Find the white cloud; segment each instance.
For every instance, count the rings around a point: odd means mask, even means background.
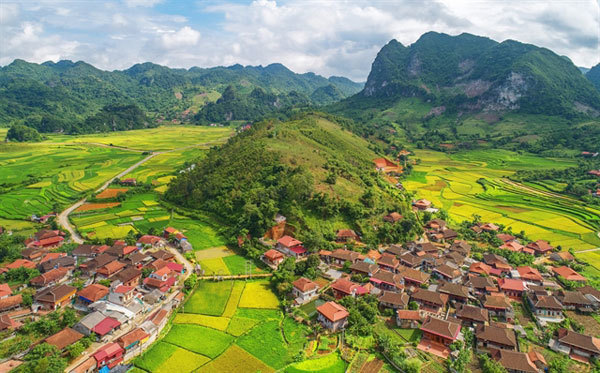
[[[176,6],[170,8],[174,14],[164,14],[154,7],[161,0],[113,0],[102,2],[80,2],[53,0],[33,3],[14,0],[3,0],[0,4],[0,64],[5,64],[18,57],[41,63],[45,57],[82,59],[104,69],[124,69],[135,63],[149,61],[175,67],[226,65],[236,63],[257,65],[280,62],[297,72],[313,71],[323,75],[343,75],[358,80],[364,80],[379,49],[393,37],[406,45],[413,43],[424,33],[430,30],[452,34],[468,32],[502,41],[509,38],[546,47],[571,58],[577,65],[590,66],[599,62],[600,8],[595,0],[574,0],[567,2],[507,1],[431,0],[416,2],[412,0],[343,0],[337,1],[315,0],[255,1],[245,4],[203,0],[182,10]]]
[[[162,46],[166,49],[174,49],[183,47],[187,47],[196,45],[200,39],[200,32],[197,31],[188,26],[185,26],[177,31],[173,31],[166,33],[161,36],[161,42]]]

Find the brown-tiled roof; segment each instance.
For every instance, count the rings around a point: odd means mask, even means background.
[[[457,317],[476,321],[481,322],[489,322],[489,317],[488,310],[478,307],[470,305],[458,305],[456,311]]]
[[[440,286],[437,288],[438,292],[445,294],[447,294],[459,297],[468,298],[469,294],[468,290],[469,289],[464,286],[461,285],[448,282],[442,282]]]
[[[56,346],[60,350],[61,350],[70,345],[78,341],[83,338],[83,334],[82,334],[71,328],[67,327],[59,332],[45,339],[44,342],[48,343],[48,344]]]
[[[600,339],[591,336],[578,333],[570,330],[564,329],[559,329],[558,335],[558,339],[560,343],[567,344],[587,351],[596,354],[600,354]]]
[[[175,256],[171,253],[167,251],[163,250],[159,250],[155,252],[153,252],[150,254],[153,258],[158,259],[168,260],[174,257]]]
[[[483,259],[484,263],[485,263],[492,266],[498,263],[507,264],[508,264],[508,261],[503,257],[499,255],[491,253],[487,253],[483,255]]]
[[[487,295],[483,303],[484,307],[489,308],[503,309],[507,309],[512,307],[509,300],[505,295],[501,294],[502,295]]]
[[[31,284],[42,286],[61,279],[66,276],[70,269],[63,267],[58,267],[60,268],[53,269],[47,272],[33,278],[30,281]]]
[[[417,300],[419,301],[423,301],[435,304],[441,307],[445,306],[448,300],[448,295],[439,293],[424,289],[418,289],[411,295],[411,299]]]
[[[136,268],[132,267],[128,267],[123,270],[116,275],[119,280],[124,283],[128,282],[137,277],[140,277],[142,274],[142,272]]]
[[[378,298],[379,302],[381,302],[395,305],[400,306],[406,306],[409,302],[410,297],[405,293],[398,293],[394,292],[384,291],[382,295]]]
[[[568,304],[585,305],[591,305],[592,303],[589,299],[584,296],[581,292],[577,291],[562,291],[562,293],[560,296],[562,303]]]
[[[445,320],[443,320],[430,316],[424,322],[420,329],[427,332],[442,336],[449,339],[454,340],[456,339],[459,333],[461,328],[460,324]]]
[[[0,311],[10,309],[18,306],[23,303],[22,302],[22,297],[21,293],[16,295],[7,297],[8,298],[0,299]]]
[[[446,264],[445,264],[435,267],[434,271],[438,272],[443,275],[449,278],[456,278],[461,276],[461,272],[457,269]]]
[[[422,264],[423,260],[422,258],[415,255],[411,253],[406,253],[400,257],[400,260],[410,266],[417,266]]]
[[[498,290],[494,282],[490,277],[478,276],[471,276],[469,280],[467,281],[466,285],[472,287],[476,289],[483,289],[485,288],[490,290],[494,289]]]
[[[491,270],[490,266],[484,263],[480,262],[474,262],[476,263],[472,263],[469,269],[470,272],[481,274],[486,273],[484,274],[489,274]]]
[[[91,302],[95,302],[101,299],[106,296],[109,292],[109,288],[100,284],[91,284],[79,291],[77,295],[86,299],[90,300]]]
[[[38,301],[51,302],[55,302],[67,296],[71,293],[75,293],[77,289],[69,285],[64,284],[62,285],[55,286],[49,289],[44,290],[35,295],[35,299]]]
[[[386,266],[396,268],[399,264],[399,262],[395,255],[387,253],[384,253],[378,261],[378,264]]]
[[[338,249],[336,250],[330,254],[330,257],[341,260],[354,262],[358,257],[359,253],[349,250],[342,249]]]
[[[318,307],[317,306],[317,311],[332,322],[336,322],[349,316],[348,311],[342,306],[334,302],[330,301]]]
[[[352,294],[352,292],[356,290],[359,286],[359,285],[355,283],[344,278],[341,278],[332,283],[331,288],[337,291],[344,292],[342,293],[348,294]]]
[[[391,254],[398,256],[400,256],[406,253],[407,251],[400,245],[391,245],[385,249],[385,251]]]
[[[490,325],[483,325],[478,327],[476,331],[476,337],[481,340],[500,344],[511,347],[516,347],[517,345],[516,337],[514,332],[512,329],[499,327]]]
[[[372,274],[377,272],[380,269],[377,265],[366,262],[360,261],[351,265],[350,270],[355,272],[366,273],[364,274],[370,273]]]
[[[319,287],[316,283],[306,278],[302,277],[292,283],[293,286],[299,290],[304,293],[305,292],[310,291]]]
[[[497,361],[508,371],[517,371],[527,373],[538,373],[539,370],[534,363],[530,360],[529,355],[523,352],[512,351],[508,350],[501,349],[497,349],[492,351],[492,358]]]
[[[533,303],[535,308],[542,308],[549,309],[562,310],[563,306],[562,305],[554,296],[534,295],[533,298]]]
[[[401,309],[397,310],[397,315],[398,319],[405,320],[410,320],[421,321],[422,317],[419,311],[417,310],[399,310]]]
[[[144,331],[144,330],[140,328],[137,328],[120,337],[115,341],[123,348],[125,348],[136,342],[137,342],[149,337],[149,334]]]
[[[398,287],[401,287],[401,279],[400,275],[395,274],[391,272],[384,270],[380,270],[371,277],[371,278],[388,283],[389,284],[393,284]]]
[[[412,268],[405,267],[400,269],[399,268],[400,274],[400,276],[406,280],[406,279],[416,281],[421,283],[425,283],[430,280],[430,275],[426,273],[416,270]]]

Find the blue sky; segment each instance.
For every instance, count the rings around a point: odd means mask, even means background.
[[[566,0],[562,1],[516,0],[287,0],[283,1],[261,0],[250,1],[182,0],[80,0],[60,1],[0,0],[0,65],[5,65],[18,58],[33,62],[64,59],[83,60],[103,69],[124,69],[136,63],[149,61],[173,67],[230,65],[236,63],[247,65],[282,63],[297,72],[312,71],[326,76],[340,75],[361,81],[365,80],[373,60],[380,48],[393,37],[405,45],[413,43],[422,34],[431,30],[455,35],[468,32],[498,40],[513,39],[546,47],[571,58],[576,65],[589,67],[600,62],[600,8],[598,0]]]

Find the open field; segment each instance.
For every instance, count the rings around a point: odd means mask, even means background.
[[[415,157],[422,161],[414,167],[414,171],[403,184],[407,190],[416,192],[418,197],[431,200],[436,207],[444,208],[455,222],[470,219],[473,214],[481,215],[483,221],[499,223],[511,228],[517,232],[524,230],[528,237],[534,240],[543,239],[550,241],[555,247],[559,245],[566,249],[572,247],[577,251],[599,247],[600,240],[596,234],[600,226],[600,209],[585,206],[579,201],[567,197],[561,198],[542,191],[510,182],[506,178],[518,170],[568,167],[574,165],[574,160],[549,159],[499,150],[471,151],[450,155],[435,151],[415,150]]]
[[[277,298],[269,288],[269,281],[254,281],[246,284],[239,302],[238,307],[243,308],[260,308],[275,309],[279,306],[279,301]]]
[[[277,300],[264,281],[229,281],[215,282],[201,281],[198,287],[187,300],[185,306],[185,313],[181,312],[176,315],[171,328],[165,337],[140,357],[134,361],[135,366],[149,372],[159,371],[169,363],[173,367],[178,366],[180,360],[187,357],[190,361],[184,362],[186,371],[200,367],[199,372],[272,372],[294,363],[292,358],[304,349],[309,332],[308,327],[296,323],[292,318],[285,318],[279,309],[241,308],[238,304],[243,294],[254,294],[258,297]],[[319,367],[340,368],[342,363],[336,355],[327,359],[318,359],[304,365],[291,368],[293,372],[313,371]],[[185,349],[185,353],[178,349]]]
[[[307,360],[293,364],[287,367],[283,372],[290,373],[319,372],[343,373],[346,371],[347,363],[342,360],[338,353],[332,353],[328,355],[314,359]]]
[[[225,141],[232,132],[231,128],[217,127],[191,126],[163,126],[155,128],[97,134],[82,135],[76,136],[50,134],[45,142],[50,143],[97,143],[119,147],[123,147],[145,151],[158,151],[175,149],[198,144],[209,143],[216,145]]]
[[[92,191],[101,186],[104,182],[141,159],[142,154],[96,146],[78,145],[45,145],[40,143],[28,144],[9,144],[0,144],[0,179],[4,185],[0,194],[0,217],[15,220],[28,218],[32,214],[41,215],[64,207],[80,198],[86,193]]]

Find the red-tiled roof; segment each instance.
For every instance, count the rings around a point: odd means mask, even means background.
[[[302,277],[292,283],[293,286],[299,290],[304,293],[305,292],[310,291],[319,287],[316,283],[306,278]]]
[[[143,236],[139,238],[137,242],[145,245],[148,244],[152,245],[157,243],[160,242],[161,238],[156,236],[150,235],[143,235]]]
[[[175,272],[180,273],[182,272],[184,268],[181,264],[173,262],[167,262],[167,266],[166,267]]]
[[[552,271],[558,275],[561,276],[567,280],[572,281],[579,281],[583,282],[586,281],[586,278],[570,268],[565,266],[561,266],[563,267],[554,267],[553,266]]]
[[[60,236],[56,236],[54,237],[46,238],[38,241],[34,243],[37,246],[48,246],[57,244],[65,240],[64,239],[64,238]]]
[[[109,292],[109,288],[100,284],[91,284],[81,290],[77,293],[78,296],[86,299],[93,303],[101,299],[106,296]]]
[[[21,293],[16,295],[7,297],[8,298],[0,299],[0,311],[10,309],[18,306],[23,303],[22,302],[22,297]]]
[[[66,276],[70,269],[65,267],[58,267],[60,268],[53,269],[47,272],[33,278],[30,281],[31,284],[42,286],[61,279]]]
[[[0,286],[0,298],[7,296],[12,294],[12,290],[8,284],[6,283],[1,283]]]
[[[506,291],[519,291],[521,292],[525,290],[523,281],[521,280],[504,278],[500,278],[499,280],[498,278],[498,284],[501,290]]]
[[[16,269],[21,267],[30,268],[28,269],[33,269],[37,266],[33,262],[25,259],[18,259],[13,262],[7,265],[6,266],[7,269]]]
[[[543,281],[543,278],[539,271],[535,268],[533,268],[529,266],[524,266],[520,267],[517,267],[517,271],[519,272],[521,279],[532,281]]]
[[[342,306],[334,302],[330,301],[318,307],[317,306],[317,311],[325,317],[331,321],[334,322],[341,320],[349,316],[348,311]]]
[[[123,349],[116,343],[114,341],[103,346],[99,349],[93,354],[94,359],[98,362],[101,362],[108,358],[110,358],[114,356],[116,356],[120,353],[123,353]]]
[[[341,278],[332,283],[331,288],[334,290],[339,291],[346,294],[352,294],[353,291],[356,291],[359,285],[355,283],[344,278]]]
[[[92,331],[100,336],[104,336],[105,335],[114,329],[121,325],[120,322],[110,317],[107,317],[99,323],[94,327],[93,326]]]
[[[49,253],[44,256],[41,260],[40,263],[43,263],[49,260],[53,260],[58,258],[63,257],[67,255],[66,253],[62,253],[56,252],[58,253]]]
[[[140,328],[136,328],[130,332],[118,338],[116,341],[122,348],[125,348],[150,336],[150,335]]]
[[[286,235],[282,237],[277,241],[277,242],[285,247],[292,247],[300,245],[302,245],[302,242],[290,236]]]
[[[43,340],[48,344],[56,346],[60,350],[78,341],[83,338],[83,334],[82,334],[71,328],[67,327],[59,332]]]
[[[284,257],[282,253],[276,250],[272,249],[270,249],[264,253],[264,257],[269,260],[272,261],[283,258]]]
[[[417,310],[397,310],[397,315],[398,319],[407,320],[411,320],[420,321],[423,319],[422,318],[419,311]]]

